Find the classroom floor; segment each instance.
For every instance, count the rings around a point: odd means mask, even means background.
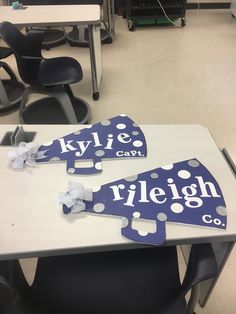
[[[116,37],[111,45],[102,45],[103,63],[103,80],[101,84],[99,101],[93,102],[91,95],[90,66],[88,49],[65,45],[43,52],[46,57],[69,55],[78,59],[84,71],[84,78],[81,83],[73,85],[74,93],[85,99],[90,103],[92,111],[91,123],[99,122],[103,119],[114,116],[120,113],[125,113],[140,124],[202,124],[208,128],[220,148],[226,147],[236,163],[236,43],[236,20],[232,18],[230,10],[195,10],[187,12],[187,25],[183,29],[171,27],[137,29],[135,32],[129,32],[125,20],[120,17],[116,17]],[[236,283],[236,249],[231,256],[211,297],[205,309],[199,309],[196,313],[215,314],[236,314],[236,301],[235,297]],[[0,117],[0,124],[11,123],[18,123],[18,112]],[[33,270],[33,263],[29,260],[23,262],[29,273]],[[15,59],[11,56],[6,61],[16,70]]]

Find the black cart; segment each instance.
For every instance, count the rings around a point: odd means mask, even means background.
[[[154,0],[127,0],[127,15],[128,27],[130,31],[134,31],[136,27],[140,27],[158,25],[163,25],[171,24],[171,22],[175,23],[176,20],[179,19],[181,20],[181,24],[182,28],[186,24],[185,19],[186,6],[187,2],[186,0],[158,0],[160,1]]]

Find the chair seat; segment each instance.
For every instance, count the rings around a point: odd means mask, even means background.
[[[81,81],[81,80],[83,76],[82,69],[80,65],[75,59],[68,57],[60,57],[56,58],[50,59],[45,59],[41,61],[39,72],[39,83],[45,86],[49,86],[65,84],[70,84],[75,83]]]
[[[46,311],[50,312],[74,314],[147,314],[183,314],[185,310],[186,304],[184,296],[180,294],[181,287],[179,276],[176,249],[175,247],[167,247],[163,248],[154,248],[108,252],[81,254],[71,256],[49,257],[39,259],[34,283],[32,287],[33,293],[37,300],[38,304],[44,304]]]

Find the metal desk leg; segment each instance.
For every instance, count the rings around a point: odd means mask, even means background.
[[[203,307],[205,306],[217,282],[230,255],[235,243],[233,242],[223,242],[219,243],[213,243],[212,245],[216,258],[218,266],[218,275],[214,278],[213,278],[201,283],[200,287],[200,291],[199,304]]]
[[[219,276],[220,276],[227,261],[235,244],[235,242],[231,241],[219,242],[218,243],[216,239],[216,242],[212,242],[212,247],[214,251],[218,266],[218,273],[216,277],[203,282],[200,285],[199,300],[199,304],[203,307],[205,306],[218,280]],[[226,149],[225,148],[221,151],[225,159],[236,178],[236,166]],[[184,255],[185,261],[188,261],[190,249],[190,245],[182,245],[181,247],[183,255]]]
[[[218,273],[216,277],[202,282],[199,285],[199,296],[198,301],[201,307],[204,307],[206,304],[221,274],[229,256],[234,246],[234,242],[215,242],[211,244],[214,251],[218,266]],[[191,245],[181,245],[181,248],[186,264],[188,261],[191,248]]]
[[[102,76],[102,63],[101,46],[100,25],[88,25],[89,41],[90,52],[91,68],[92,81],[93,91],[93,99],[98,101],[99,97],[99,87]]]
[[[115,5],[114,0],[111,0],[111,24],[113,38],[115,35]]]
[[[109,40],[107,40],[107,43],[112,43],[114,35],[115,35],[115,29],[114,16],[115,12],[114,5],[114,0],[107,0],[106,3],[107,14],[108,30],[108,36]]]

